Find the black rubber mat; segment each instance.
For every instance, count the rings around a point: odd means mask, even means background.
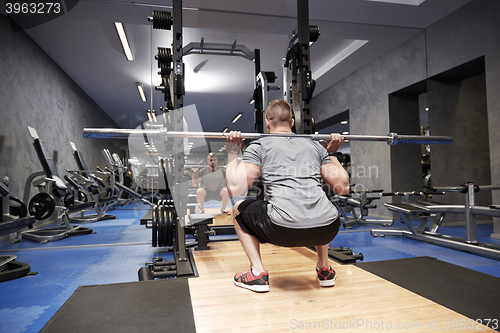
[[[496,277],[458,266],[429,257],[418,257],[414,258],[372,262],[358,263],[354,265],[408,290],[472,319],[485,324],[489,323],[489,327],[500,331],[500,279]]]
[[[144,332],[180,332],[185,333],[196,332],[189,289],[188,280],[184,278],[157,280],[116,284],[85,286],[80,286],[47,323],[40,332],[63,333],[94,333],[101,332],[105,333]]]

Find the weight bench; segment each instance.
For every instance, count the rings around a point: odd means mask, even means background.
[[[189,222],[190,223],[186,223],[186,227],[192,226],[197,228],[197,243],[196,250],[208,250],[211,248],[207,245],[208,243],[208,239],[209,233],[208,228],[208,224],[213,224],[213,220],[214,216],[210,214],[188,214]]]
[[[465,205],[430,205],[426,206],[413,203],[388,203],[384,204],[388,209],[398,213],[409,230],[395,230],[375,229],[371,230],[371,234],[378,237],[389,236],[402,236],[421,241],[495,259],[500,260],[500,246],[484,242],[477,241],[477,231],[475,215],[480,215],[496,217],[500,217],[500,209],[478,206],[473,206],[474,200],[475,186],[471,183],[459,187],[447,188],[437,188],[436,192],[449,191],[457,192],[459,188],[461,193],[465,193]],[[451,213],[465,215],[466,229],[466,238],[457,237],[443,234],[437,232],[443,220],[445,215]],[[411,223],[410,217],[417,217],[421,219],[420,225],[416,226]],[[500,189],[500,186],[482,186],[484,190]],[[429,231],[427,224],[430,218],[433,222],[432,228]]]
[[[93,202],[77,204],[67,207],[63,206],[63,198],[68,192],[68,188],[59,175],[54,162],[44,141],[39,138],[35,128],[28,127],[30,134],[34,140],[33,144],[39,160],[42,166],[43,172],[37,172],[29,176],[26,182],[24,198],[26,203],[28,201],[31,184],[38,187],[42,190],[30,200],[29,208],[31,214],[44,220],[49,220],[55,213],[57,222],[63,221],[65,226],[39,229],[32,229],[22,232],[22,238],[28,239],[44,243],[45,242],[59,240],[69,236],[76,236],[90,234],[93,230],[89,228],[85,228],[81,226],[74,226],[70,223],[69,214],[93,208],[95,204]],[[43,197],[43,201],[37,199]],[[41,177],[36,181],[36,177]]]
[[[369,215],[368,208],[376,208],[377,206],[372,204],[373,200],[379,199],[383,196],[387,196],[392,194],[381,193],[384,190],[375,190],[371,191],[352,192],[347,196],[336,195],[330,198],[330,200],[336,207],[341,217],[341,221],[344,228],[349,229],[354,225],[363,224],[374,224],[386,226],[391,226],[394,222],[393,220],[381,219],[368,219],[364,217]],[[358,216],[355,209],[359,209],[360,215]],[[353,217],[347,216],[349,212]]]

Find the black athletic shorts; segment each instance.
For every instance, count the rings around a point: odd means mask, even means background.
[[[269,202],[261,200],[248,199],[242,202],[238,207],[239,215],[235,217],[243,231],[257,238],[260,243],[269,243],[280,246],[287,247],[294,247],[320,245],[325,245],[332,241],[338,233],[340,226],[340,217],[327,226],[321,227],[298,229],[287,228],[274,224],[270,219],[267,213],[267,206]]]
[[[206,192],[205,202],[206,201],[212,200],[221,201],[221,197],[220,192],[222,189],[223,188],[220,188],[214,191],[211,191],[206,188],[204,188]]]

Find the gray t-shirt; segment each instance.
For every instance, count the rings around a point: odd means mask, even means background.
[[[225,169],[222,167],[217,167],[217,169],[213,170],[208,166],[198,171],[198,177],[202,177],[202,186],[206,189],[210,191],[219,191],[226,186],[225,177]]]
[[[243,155],[243,162],[261,166],[261,175],[265,188],[266,198],[270,203],[268,207],[268,214],[271,220],[277,225],[294,229],[320,227],[330,224],[339,216],[335,207],[328,199],[321,186],[321,165],[331,163],[327,150],[317,142],[306,138],[295,137],[292,133],[289,137],[264,137],[250,143]]]

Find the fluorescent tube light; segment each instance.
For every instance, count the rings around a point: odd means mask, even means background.
[[[368,0],[366,1],[371,1],[382,2],[399,4],[408,5],[418,6],[424,2],[426,0]]]
[[[115,22],[115,26],[119,36],[126,56],[128,61],[132,61],[134,60],[131,49],[128,42],[122,23],[119,22]]]
[[[238,114],[232,121],[232,123],[234,123],[241,117],[243,113],[241,112],[239,113]]]
[[[146,97],[144,91],[143,84],[141,82],[137,82],[136,84],[141,98],[143,102],[146,102]]]

